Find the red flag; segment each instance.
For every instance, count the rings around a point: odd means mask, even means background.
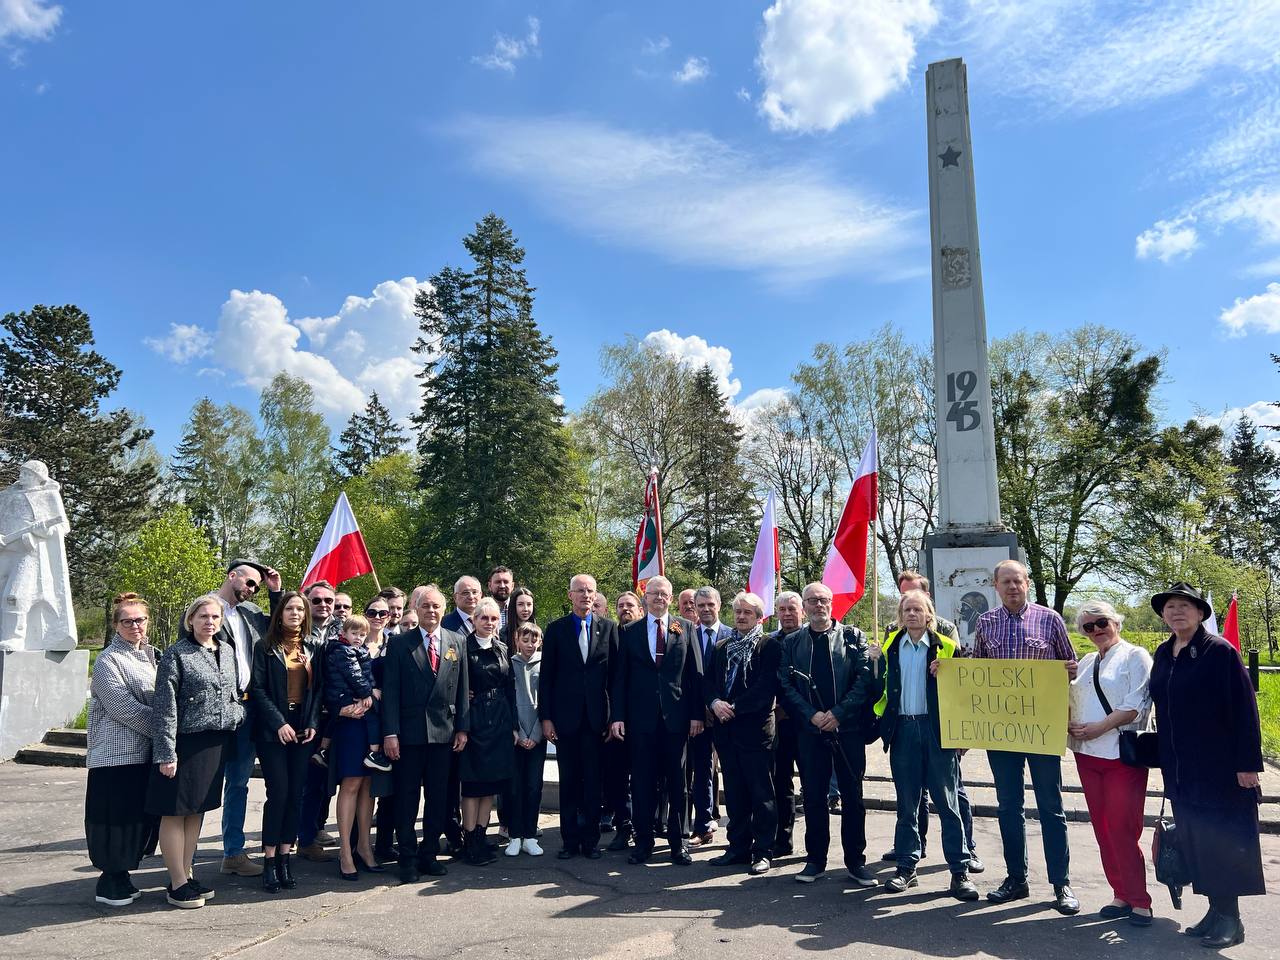
[[[1233,594],[1223,622],[1222,635],[1239,653],[1241,650],[1239,635],[1237,597]]]
[[[361,533],[345,493],[341,493],[319,541],[302,581],[303,588],[319,580],[326,580],[336,586],[347,580],[373,571],[373,566]]]
[[[833,593],[832,619],[839,621],[864,594],[866,586],[864,578],[867,567],[869,525],[876,518],[878,503],[878,453],[876,433],[873,429],[840,519],[823,572],[822,581]]]
[[[658,483],[658,472],[656,467],[651,467],[645,488],[643,516],[636,537],[633,558],[633,583],[635,591],[642,594],[647,580],[664,574],[664,561]]]

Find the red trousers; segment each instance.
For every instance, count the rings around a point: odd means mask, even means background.
[[[1140,846],[1148,771],[1142,768],[1129,767],[1116,759],[1106,759],[1075,753],[1077,768],[1098,845],[1104,872],[1116,898],[1136,908],[1151,909],[1151,898],[1147,891],[1145,862]]]

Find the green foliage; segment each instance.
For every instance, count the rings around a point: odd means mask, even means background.
[[[419,572],[412,553],[422,499],[418,490],[416,465],[411,454],[401,451],[383,457],[369,464],[362,475],[345,483],[343,487],[359,525],[380,583],[384,587],[396,585],[408,592],[418,583]],[[347,582],[342,589],[351,594],[357,610],[376,594],[372,576],[367,575]]]
[[[753,510],[755,495],[747,478],[741,455],[742,429],[733,419],[727,400],[721,393],[709,366],[704,366],[694,374],[687,415],[698,425],[697,436],[687,465],[688,481],[684,494],[686,519],[682,529],[681,558],[685,566],[697,571],[700,580],[730,594],[746,580],[755,540],[751,530],[759,521]]]
[[[346,480],[361,476],[378,460],[403,450],[406,442],[404,433],[392,418],[389,410],[379,399],[376,391],[372,391],[363,413],[353,413],[339,439],[340,446],[334,452],[334,469],[336,474]]]
[[[206,536],[194,523],[189,509],[181,504],[169,507],[143,525],[116,562],[114,582],[118,592],[135,592],[149,602],[151,619],[149,641],[162,648],[176,638],[181,615],[187,604],[196,597],[217,588],[223,578],[217,560]]]
[[[264,511],[270,526],[269,540],[264,555],[290,585],[299,583],[336,499],[335,483],[329,459],[330,431],[322,416],[314,410],[314,391],[306,381],[281,371],[261,394],[260,415],[263,425],[263,448],[259,471],[263,475]]]
[[[72,588],[82,602],[98,603],[110,588],[105,578],[119,547],[150,511],[159,481],[158,466],[150,440],[152,434],[137,417],[124,409],[105,413],[100,407],[120,383],[121,371],[96,351],[89,316],[73,305],[54,307],[38,305],[27,312],[6,314],[0,322],[0,424],[0,482],[9,483],[21,462],[35,458],[47,464],[51,477],[59,482],[71,528],[67,543]]]
[[[992,400],[1002,509],[1027,558],[1037,602],[1063,610],[1070,595],[1085,578],[1109,576],[1115,562],[1134,546],[1118,537],[1125,511],[1124,492],[1148,455],[1155,437],[1153,393],[1161,378],[1162,358],[1157,355],[1140,356],[1140,348],[1129,335],[1097,326],[1084,326],[1055,338],[1021,333],[993,343],[991,354]]]
[[[532,318],[533,294],[522,267],[524,252],[503,220],[490,213],[463,242],[474,263],[471,272],[445,268],[432,278],[432,290],[420,292],[416,303],[422,333],[414,349],[428,358],[423,371],[423,402],[415,421],[419,431],[420,481],[424,502],[417,544],[417,566],[430,576],[447,579],[466,573],[482,576],[497,563],[526,571],[543,561],[550,551],[549,533],[559,513],[579,496],[570,483],[566,437],[556,375],[555,350]]]
[[[263,534],[258,516],[265,490],[261,468],[261,448],[255,421],[249,412],[232,404],[218,405],[206,397],[196,401],[170,465],[173,486],[179,497],[190,509],[193,521],[208,537],[220,561],[257,554]]]

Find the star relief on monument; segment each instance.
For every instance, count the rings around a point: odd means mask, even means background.
[[[938,156],[942,163],[943,168],[950,167],[958,167],[958,159],[962,154],[953,147],[949,145],[946,151]]]

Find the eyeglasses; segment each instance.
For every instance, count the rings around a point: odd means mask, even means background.
[[[1091,633],[1096,630],[1100,631],[1106,629],[1111,623],[1110,619],[1106,617],[1100,617],[1093,621],[1086,622],[1081,624],[1081,629],[1086,633]]]
[[[389,611],[385,610],[370,610],[365,612],[366,617],[373,619],[383,619],[389,617]]]
[[[117,621],[119,624],[133,627],[140,627],[146,625],[149,621],[149,617],[137,617],[135,618],[123,618]]]
[[[244,577],[246,578],[242,578],[243,583],[252,591],[256,592],[260,583],[250,578]]]
[[[336,601],[332,598],[318,597],[309,598],[312,605],[333,605]]]
[[[348,611],[352,609],[352,604],[348,603],[338,603],[334,602],[335,610],[346,610]]]

